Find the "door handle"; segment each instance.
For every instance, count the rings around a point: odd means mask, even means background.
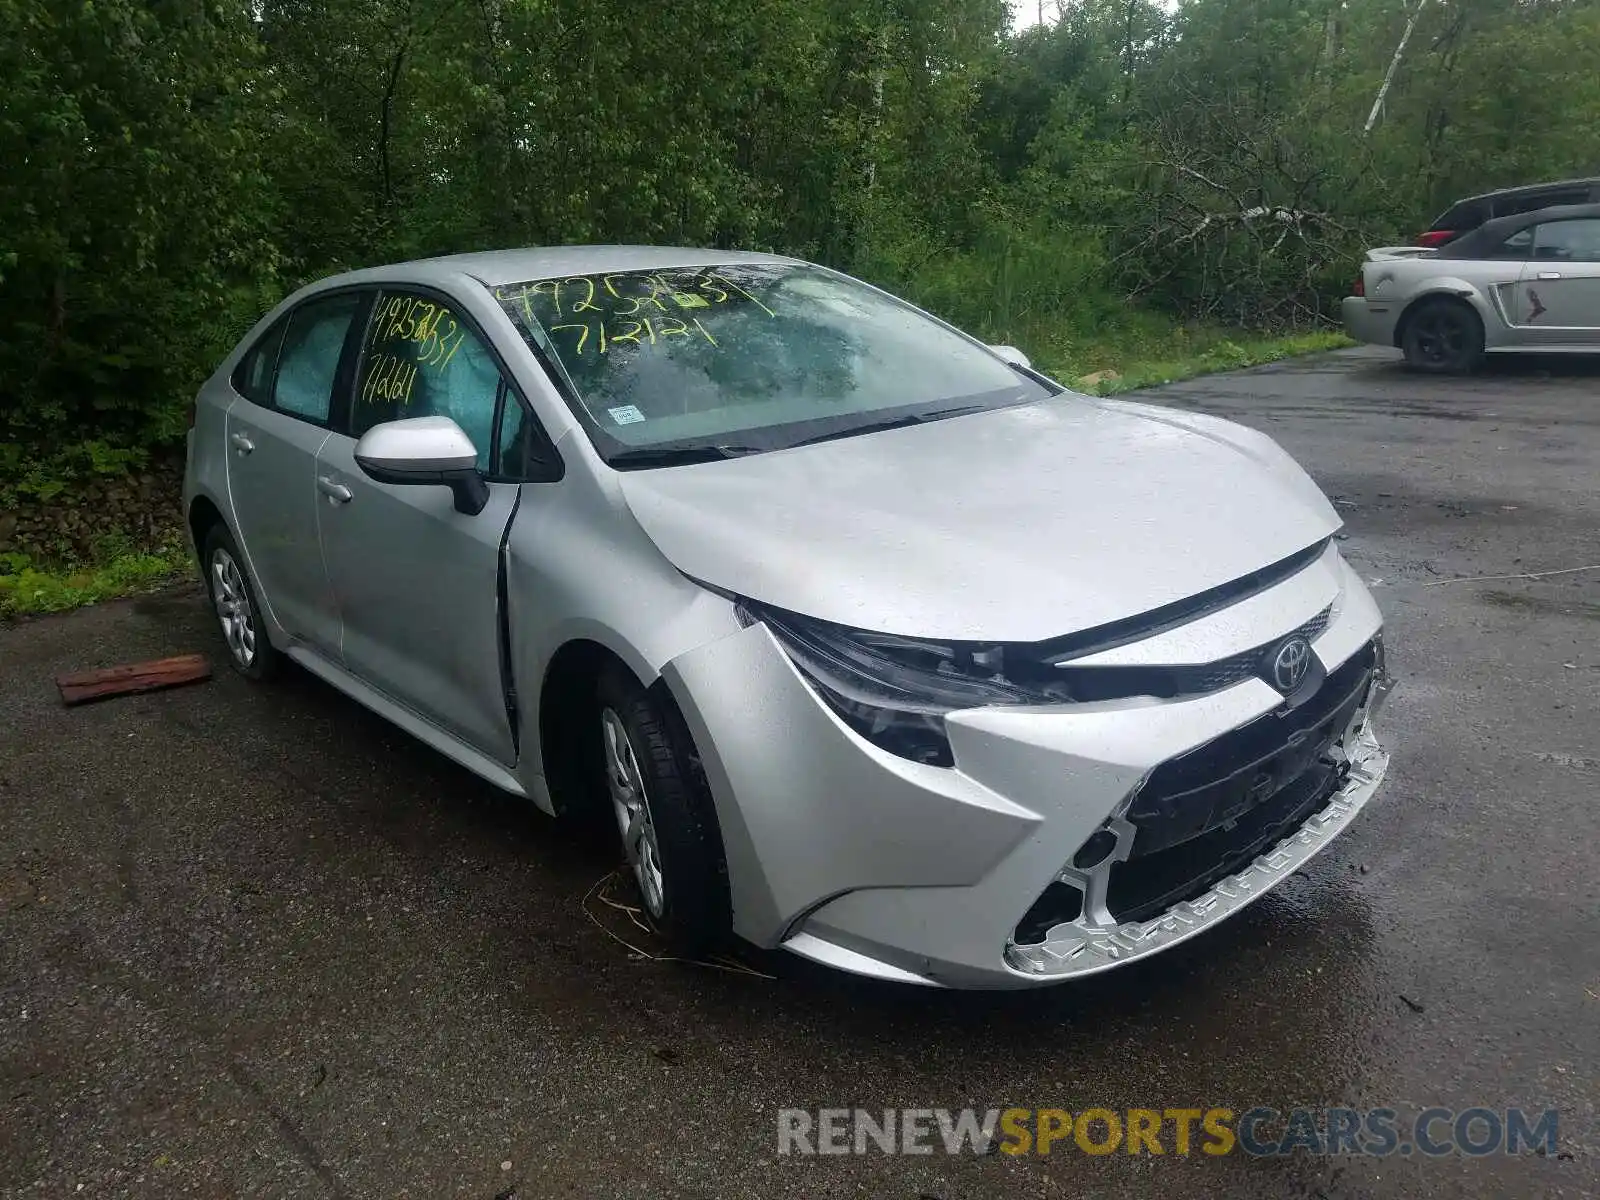
[[[336,482],[331,476],[324,475],[318,478],[317,484],[320,491],[334,504],[342,504],[350,502],[353,498],[353,493],[349,488]]]
[[[240,456],[249,455],[255,448],[253,441],[243,432],[234,432],[229,439]]]
[[[1563,278],[1562,273],[1555,271],[1539,271],[1537,277],[1540,281],[1558,280]]]

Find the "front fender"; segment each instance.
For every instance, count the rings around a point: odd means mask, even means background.
[[[683,576],[666,561],[644,533],[591,475],[571,470],[561,483],[527,483],[505,545],[507,647],[516,694],[519,737],[519,779],[541,809],[552,810],[545,776],[540,711],[545,681],[561,649],[580,642],[599,646],[622,663],[647,687],[657,680],[665,664],[685,652],[739,630],[731,602]]]
[[[1498,299],[1492,299],[1479,287],[1459,277],[1447,276],[1430,278],[1425,286],[1405,300],[1403,310],[1395,325],[1394,343],[1398,348],[1402,343],[1406,323],[1418,306],[1430,299],[1442,296],[1451,297],[1466,302],[1477,314],[1483,323],[1486,333],[1495,326],[1509,324],[1505,313],[1500,309]]]
[[[1042,818],[965,773],[900,759],[859,739],[824,705],[764,625],[758,623],[672,659],[662,671],[696,743],[714,801],[725,851],[735,933],[762,947],[777,945],[798,918],[830,899],[858,889],[973,886],[1040,825]]]

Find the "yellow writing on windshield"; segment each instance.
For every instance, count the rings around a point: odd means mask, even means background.
[[[581,358],[587,353],[609,354],[621,344],[637,346],[656,345],[672,337],[702,338],[710,345],[717,346],[718,342],[697,318],[687,322],[672,316],[636,319],[619,318],[610,322],[566,322],[549,326],[551,335],[561,335],[561,339],[574,355]]]
[[[660,346],[679,336],[718,346],[719,340],[704,323],[736,310],[776,316],[772,308],[746,287],[718,270],[707,269],[650,272],[616,272],[597,275],[577,275],[494,289],[496,299],[519,315],[527,329],[543,328],[560,337],[561,347],[580,358],[589,354],[607,354],[623,346]]]

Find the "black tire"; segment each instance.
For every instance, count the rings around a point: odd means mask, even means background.
[[[221,627],[230,665],[250,680],[262,681],[275,676],[282,666],[282,655],[269,641],[254,588],[236,544],[227,528],[219,522],[208,530],[201,545],[201,566],[209,600]],[[242,616],[244,625],[237,624]]]
[[[1478,366],[1484,354],[1484,329],[1478,314],[1464,301],[1442,297],[1423,301],[1407,318],[1402,337],[1402,347],[1407,364],[1415,370],[1439,374],[1460,374],[1470,372]]]
[[[679,954],[705,953],[727,938],[731,917],[725,859],[713,803],[689,733],[671,700],[659,702],[623,667],[615,663],[603,670],[598,681],[592,729],[600,744],[592,758],[600,774],[596,791],[611,820],[650,923]],[[626,737],[643,784],[644,807],[654,831],[661,887],[653,902],[627,841],[612,781],[606,726],[608,713],[616,717]]]

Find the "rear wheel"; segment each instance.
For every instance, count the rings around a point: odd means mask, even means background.
[[[1402,346],[1407,364],[1415,369],[1435,373],[1464,373],[1476,368],[1484,353],[1484,332],[1481,320],[1470,306],[1460,300],[1439,298],[1425,301],[1408,317],[1402,337]]]
[[[651,924],[682,953],[705,951],[725,936],[729,922],[729,899],[720,836],[710,798],[689,735],[676,711],[656,700],[621,666],[610,666],[600,676],[595,717],[606,793],[624,854]]]
[[[234,540],[225,526],[216,523],[208,532],[202,544],[202,559],[209,596],[227,647],[231,664],[239,673],[253,680],[263,680],[275,674],[281,665],[281,656],[268,640],[260,610]]]

